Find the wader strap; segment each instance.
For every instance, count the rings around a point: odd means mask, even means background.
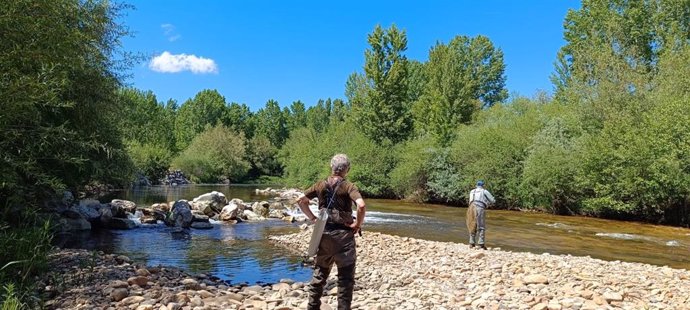
[[[332,192],[327,205],[326,209],[332,209],[332,204],[334,200],[334,198],[340,185],[343,181],[344,180],[341,180],[337,182],[335,188]]]

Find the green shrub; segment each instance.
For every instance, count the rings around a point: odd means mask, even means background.
[[[237,133],[221,124],[215,127],[207,127],[207,130],[203,132],[194,138],[188,148],[183,151],[178,157],[173,160],[173,167],[181,170],[195,182],[210,183],[214,183],[225,180],[234,181],[242,179],[249,171],[250,165],[246,158],[246,140],[243,133]]]
[[[170,150],[160,146],[152,144],[142,144],[134,142],[128,145],[127,150],[137,170],[149,179],[154,184],[158,183],[166,174],[170,166],[172,155]]]

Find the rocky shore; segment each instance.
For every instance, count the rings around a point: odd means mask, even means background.
[[[358,246],[357,282],[353,305],[357,309],[690,309],[690,271],[636,263],[611,262],[585,257],[511,252],[493,249],[487,251],[470,249],[464,244],[435,242],[368,232],[357,238]],[[52,256],[53,270],[44,280],[45,294],[52,297],[45,306],[49,309],[186,309],[306,309],[306,284],[288,279],[266,285],[229,284],[204,274],[191,275],[174,268],[141,266],[122,256],[76,250],[60,250]],[[305,250],[312,228],[305,228],[296,234],[270,237],[272,241],[301,253]],[[323,309],[336,309],[336,274],[328,279]]]

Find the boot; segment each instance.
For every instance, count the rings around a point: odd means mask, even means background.
[[[483,250],[487,250],[487,248],[486,248],[485,244],[479,244],[479,248]]]

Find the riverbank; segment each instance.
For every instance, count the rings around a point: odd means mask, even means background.
[[[494,249],[488,251],[472,250],[463,244],[420,240],[377,233],[365,232],[363,238],[357,237],[358,253],[357,282],[353,305],[355,309],[637,309],[690,309],[690,298],[684,288],[690,287],[690,271],[637,263],[611,262],[585,257],[511,252]],[[307,299],[306,284],[288,279],[266,285],[229,284],[205,274],[191,275],[175,268],[140,266],[126,257],[79,250],[60,250],[51,255],[51,271],[44,279],[45,294],[51,297],[46,304],[47,309],[135,309],[140,310],[191,309],[305,309]],[[304,251],[311,232],[310,228],[297,233],[270,237],[272,241],[300,253]],[[323,300],[327,305],[324,309],[336,308],[336,275],[332,275],[328,282]]]
[[[690,297],[684,288],[690,287],[690,271],[637,263],[614,261],[605,261],[593,258],[505,251],[494,249],[487,251],[469,249],[465,244],[446,242],[436,242],[376,233],[365,233],[362,238],[357,238],[358,246],[357,287],[355,298],[355,305],[387,309],[634,309],[690,309]],[[296,234],[273,237],[276,242],[301,251],[305,250],[311,233],[309,229]],[[329,302],[335,306],[334,297],[329,297]]]

